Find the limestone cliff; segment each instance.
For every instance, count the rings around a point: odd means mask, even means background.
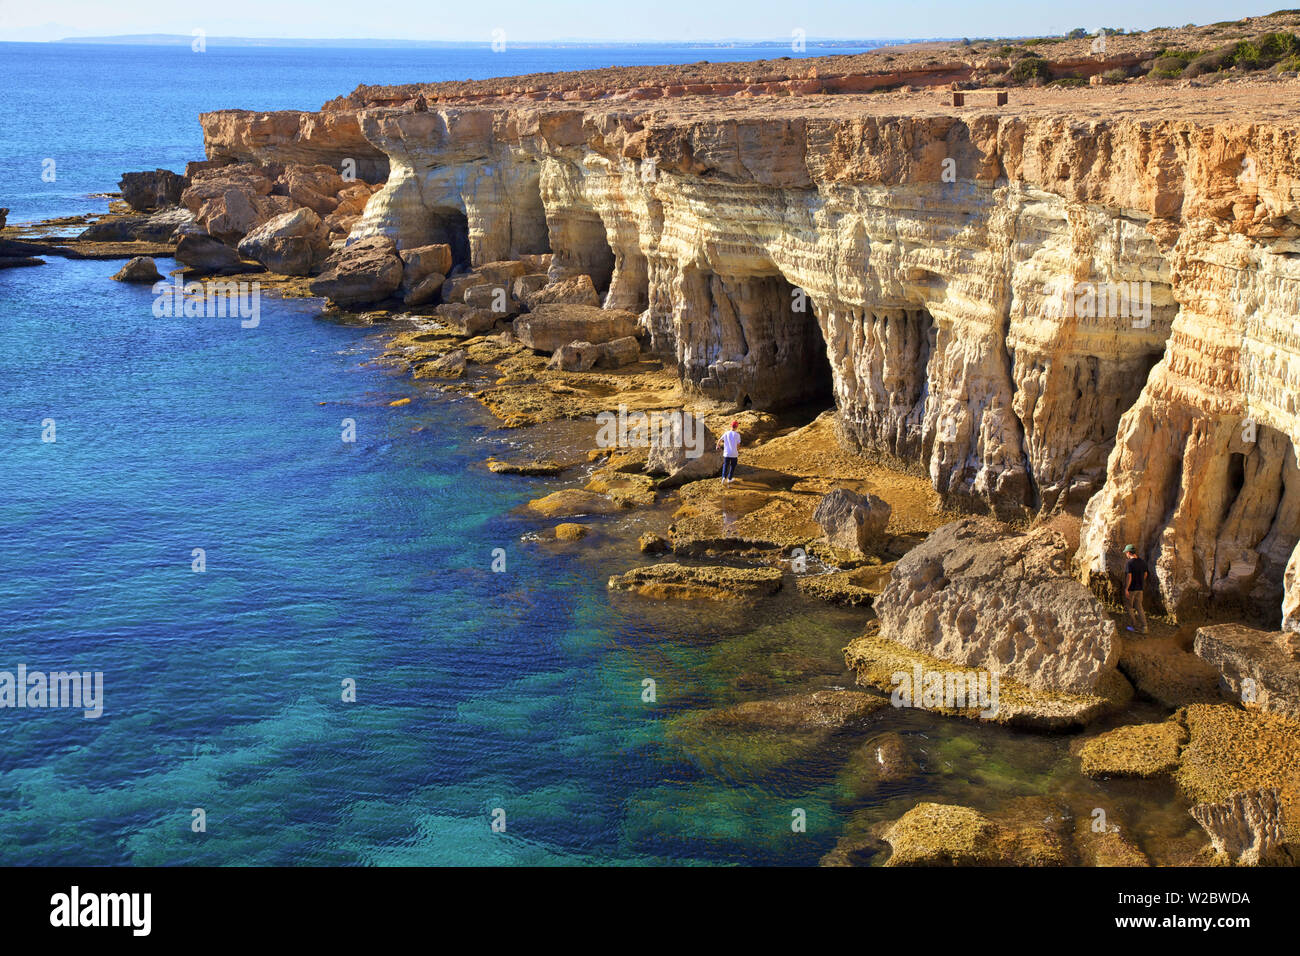
[[[573,103],[496,102],[348,101],[320,114],[214,113],[203,118],[209,156],[232,161],[355,163],[387,178],[351,236],[390,235],[401,249],[446,241],[476,264],[552,251],[551,277],[589,273],[608,307],[640,313],[652,348],[674,361],[688,390],[742,406],[772,408],[834,398],[844,442],[923,470],[951,503],[1012,517],[1064,510],[1086,514],[1078,560],[1095,585],[1118,581],[1121,546],[1131,541],[1150,559],[1163,603],[1176,614],[1226,600],[1300,630],[1300,407],[1300,332],[1300,156],[1294,120],[1201,112],[1207,91],[1186,91],[1187,110],[1100,105],[1054,91],[1031,110],[938,109],[938,94],[693,99],[675,109],[614,98]]]

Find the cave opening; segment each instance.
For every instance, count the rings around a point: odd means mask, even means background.
[[[510,258],[518,258],[523,255],[546,254],[552,251],[545,207],[540,188],[540,169],[522,181],[513,202],[510,215]]]
[[[765,305],[759,322],[752,330],[751,342],[769,354],[761,364],[769,367],[773,385],[759,396],[753,386],[737,402],[741,408],[758,407],[780,412],[784,420],[795,425],[807,424],[834,405],[834,380],[826,343],[812,300],[805,291],[779,274],[755,280],[754,297]]]
[[[429,228],[429,243],[450,245],[454,272],[470,268],[471,263],[471,254],[468,219],[466,213],[452,207],[438,207],[432,211]]]

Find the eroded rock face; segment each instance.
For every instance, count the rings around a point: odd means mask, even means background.
[[[1281,845],[1285,839],[1282,823],[1282,809],[1277,788],[1235,792],[1225,801],[1215,804],[1198,804],[1189,811],[1198,824],[1210,835],[1214,851],[1237,865],[1255,865],[1272,862],[1278,859]]]
[[[199,234],[186,234],[178,241],[175,253],[175,259],[200,274],[217,275],[235,274],[250,269],[241,260],[235,249],[210,236]]]
[[[1098,588],[1119,583],[1121,546],[1133,541],[1149,561],[1160,601],[1175,614],[1238,601],[1300,631],[1300,408],[1300,349],[1292,319],[1300,310],[1300,261],[1294,257],[1300,158],[1278,124],[1123,115],[1084,121],[1046,112],[900,115],[810,108],[771,117],[740,104],[684,112],[638,104],[634,91],[609,102],[467,103],[342,100],[323,113],[212,113],[202,118],[210,156],[221,161],[333,164],[346,155],[386,167],[387,181],[355,226],[355,236],[389,235],[404,249],[444,241],[472,264],[552,254],[545,270],[553,282],[586,274],[606,306],[639,315],[652,349],[675,363],[689,391],[759,409],[833,397],[845,442],[923,470],[950,505],[1014,516],[1088,507],[1078,557]],[[543,351],[591,336],[571,329]]]
[[[903,646],[962,666],[988,669],[1036,690],[1086,694],[1101,690],[1103,678],[1113,672],[1119,654],[1114,623],[1096,598],[1069,574],[1070,543],[1061,532],[1045,527],[1028,534],[1008,535],[981,519],[968,519],[943,526],[896,564],[888,584],[874,603],[882,637]]]
[[[649,425],[649,450],[645,467],[646,473],[665,476],[665,487],[700,478],[720,475],[722,463],[721,455],[715,448],[717,439],[700,418],[688,412],[681,411],[664,415],[651,415]]]

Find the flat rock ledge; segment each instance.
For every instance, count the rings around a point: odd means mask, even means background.
[[[892,565],[878,565],[819,574],[800,575],[795,582],[799,592],[838,605],[856,607],[871,606],[887,582]]]
[[[1168,774],[1194,806],[1190,812],[1211,838],[1214,851],[1227,862],[1243,865],[1300,859],[1300,738],[1300,722],[1231,704],[1197,704],[1182,707],[1166,722],[1120,727],[1084,742],[1078,749],[1082,771],[1092,777],[1117,776],[1150,777]]]
[[[1005,677],[999,677],[997,706],[992,716],[982,716],[985,708],[928,706],[924,709],[949,716],[988,721],[1001,725],[1033,730],[1059,732],[1079,729],[1103,716],[1120,710],[1132,700],[1133,688],[1117,670],[1106,674],[1098,693],[1076,694],[1031,688]],[[916,651],[881,636],[874,622],[865,634],[851,642],[845,650],[846,664],[856,673],[858,684],[891,693],[900,685],[893,678],[899,674],[913,675],[917,666],[925,674],[959,675],[963,681],[986,679],[991,690],[991,680],[987,671],[966,667]]]
[[[782,572],[775,568],[738,568],[722,566],[688,566],[675,563],[666,563],[633,569],[619,575],[610,576],[608,583],[609,590],[631,592],[647,597],[662,599],[703,599],[719,601],[765,597],[776,593],[782,586]]]
[[[1226,695],[1248,707],[1300,720],[1300,634],[1292,632],[1268,632],[1237,624],[1223,624],[1200,628],[1195,635],[1194,648],[1196,656],[1216,669],[1220,676],[1220,690]]]

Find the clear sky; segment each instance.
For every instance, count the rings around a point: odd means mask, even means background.
[[[48,40],[67,36],[154,33],[190,34],[200,28],[209,36],[317,38],[392,38],[491,42],[493,30],[504,30],[507,42],[541,42],[569,39],[692,41],[724,39],[786,39],[798,28],[811,38],[942,37],[1060,34],[1074,27],[1135,29],[1209,22],[1262,14],[1286,6],[1279,0],[1255,4],[1238,0],[1093,0],[1083,3],[1064,0],[713,0],[411,0],[229,0],[206,4],[189,4],[168,0],[0,0],[0,40]]]

